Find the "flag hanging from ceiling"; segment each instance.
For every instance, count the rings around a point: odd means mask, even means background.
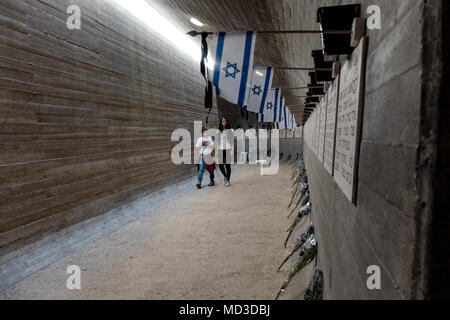
[[[278,129],[283,130],[284,128],[284,124],[285,106],[285,99],[283,96],[281,99],[281,102],[279,110],[277,114],[276,127]]]
[[[246,32],[225,32],[215,33],[210,41],[209,47],[208,66],[209,70],[208,74],[212,82],[216,89],[216,94],[230,102],[242,106],[246,106],[248,101],[249,90],[252,80],[254,53],[256,37],[256,33],[251,31]]]
[[[291,129],[292,131],[296,131],[297,127],[296,118],[295,120],[295,115],[293,114],[291,114]]]
[[[293,131],[293,125],[294,127],[293,120],[293,115],[289,108],[288,110],[288,116],[287,129],[291,131]]]
[[[284,123],[285,108],[286,108],[285,102],[286,102],[284,97],[281,98],[281,103],[278,116],[278,123]]]
[[[273,111],[268,109],[265,109],[263,113],[259,113],[258,116],[258,121],[261,122],[271,122],[271,120],[273,116]]]
[[[259,122],[273,122],[273,114],[274,110],[273,105],[272,103],[268,101],[263,107],[263,112],[258,114],[258,118]]]
[[[269,98],[272,85],[273,76],[274,72],[272,67],[255,67],[253,70],[252,80],[249,89],[249,96],[246,109],[248,111],[263,114],[266,107],[266,102],[270,100],[267,98]]]
[[[286,130],[288,127],[288,117],[287,119],[288,113],[288,107],[286,107],[285,103],[285,99],[283,96],[281,99],[281,105],[278,121],[276,124],[276,128],[282,130]]]
[[[273,123],[277,123],[279,117],[281,106],[282,101],[281,92],[281,88],[274,88],[276,89],[269,90],[264,109],[263,113],[259,113],[259,121],[262,122]]]
[[[288,106],[287,108],[286,106],[285,126],[287,130],[293,130],[291,129],[292,127],[292,114]]]
[[[266,103],[267,107],[272,110],[272,114],[273,118],[272,120],[266,122],[271,122],[275,123],[278,122],[279,115],[281,107],[282,99],[281,94],[281,90],[280,88],[276,88],[272,90],[269,92],[270,98]]]
[[[290,130],[291,128],[291,113],[289,108],[287,107],[286,106],[286,111],[285,124],[285,128],[286,130]]]
[[[289,110],[288,109],[289,114],[288,129],[292,131],[296,131],[297,127],[297,124],[295,119],[295,115]]]

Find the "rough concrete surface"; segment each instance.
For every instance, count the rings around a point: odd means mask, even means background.
[[[279,175],[261,178],[256,167],[234,168],[231,188],[224,188],[217,178],[217,186],[196,190],[193,182],[192,189],[181,196],[174,194],[171,200],[155,209],[149,207],[144,214],[101,239],[86,245],[81,249],[8,288],[0,294],[0,299],[273,299],[289,271],[291,263],[287,264],[280,273],[277,268],[291,247],[283,248],[286,231],[291,222],[286,219],[289,212],[286,207],[290,198],[290,167],[282,165]],[[296,276],[288,290],[282,294],[281,299],[302,299],[314,267],[313,263]],[[81,290],[67,290],[66,285],[66,268],[71,265],[78,265],[81,269]],[[291,244],[306,227],[306,219],[292,237]]]

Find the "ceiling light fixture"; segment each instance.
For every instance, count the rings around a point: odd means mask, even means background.
[[[195,18],[192,17],[190,20],[193,24],[198,26],[201,27],[204,25],[203,23]]]
[[[148,3],[144,0],[112,0],[112,1],[128,11],[133,15],[141,20],[145,24],[170,42],[198,62],[201,58],[201,50],[200,45],[195,42],[186,34],[178,29],[174,24],[164,17]]]

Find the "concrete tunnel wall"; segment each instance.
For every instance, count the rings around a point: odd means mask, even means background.
[[[423,108],[436,109],[437,105],[425,103],[424,97],[426,84],[424,74],[432,71],[424,57],[429,47],[423,33],[425,16],[432,21],[428,27],[439,33],[435,21],[440,2],[415,1],[343,1],[343,3],[363,3],[363,13],[368,5],[377,4],[383,9],[383,25],[379,32],[369,34],[368,57],[365,80],[365,97],[361,145],[357,184],[357,205],[352,205],[307,144],[303,148],[309,178],[313,210],[312,217],[318,233],[319,253],[319,267],[323,269],[325,280],[324,293],[326,299],[411,299],[427,297],[427,267],[425,259],[427,241],[425,220],[429,217],[432,200],[423,190],[431,187],[426,163],[421,165],[421,153],[424,149],[424,136],[428,134],[423,116]],[[369,276],[366,271],[371,264],[381,267],[381,290],[369,290],[365,284]],[[428,148],[433,147],[429,139]],[[422,202],[418,205],[419,196]]]
[[[21,0],[6,0],[0,2],[0,69],[1,123],[0,198],[0,256],[12,252],[37,239],[105,212],[193,175],[194,166],[173,166],[170,156],[172,147],[171,134],[174,129],[185,128],[193,131],[194,120],[204,120],[207,112],[204,106],[204,80],[199,71],[199,63],[128,13],[111,2],[98,0],[78,0],[82,15],[81,30],[68,30],[66,10],[74,1],[63,0],[28,1]],[[210,117],[211,123],[218,123],[215,107]]]

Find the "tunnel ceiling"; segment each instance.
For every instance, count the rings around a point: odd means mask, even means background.
[[[181,29],[187,32],[192,30],[201,31],[233,31],[256,30],[275,30],[318,29],[319,27],[316,21],[316,10],[321,6],[328,5],[339,5],[341,1],[327,1],[309,0],[230,0],[223,1],[214,0],[146,0]],[[308,67],[313,65],[313,60],[311,56],[311,50],[321,49],[320,35],[258,35],[255,52],[255,65]],[[273,86],[286,88],[302,86],[308,83],[308,71],[290,71],[276,70]],[[303,106],[304,99],[294,98],[287,98],[287,104],[295,115],[298,123],[303,117]],[[304,95],[306,90],[297,90],[293,91],[284,91],[283,96]],[[203,27],[194,26],[190,21],[191,16],[205,23]]]

